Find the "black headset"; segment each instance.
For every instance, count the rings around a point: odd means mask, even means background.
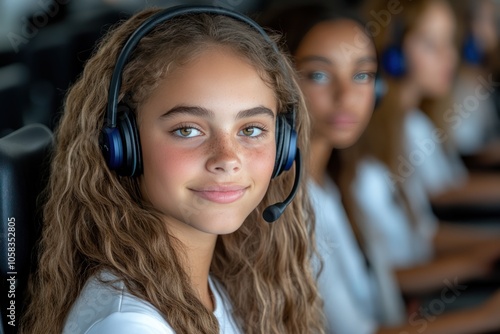
[[[99,145],[109,170],[115,170],[119,176],[140,176],[143,171],[141,148],[135,113],[130,107],[123,103],[119,103],[118,98],[120,91],[123,70],[131,54],[141,39],[158,25],[175,17],[184,15],[201,14],[223,15],[247,24],[258,32],[272,46],[276,53],[280,53],[279,49],[262,28],[256,22],[241,14],[221,7],[203,6],[176,6],[157,13],[146,20],[131,34],[118,56],[110,84],[109,89],[106,117],[99,138]],[[290,194],[283,202],[277,203],[266,208],[263,213],[264,219],[268,222],[272,222],[278,219],[292,200],[297,192],[300,179],[301,159],[299,150],[297,146],[297,134],[294,128],[296,112],[295,105],[290,105],[286,113],[278,113],[276,120],[276,158],[272,178],[276,177],[286,170],[290,169],[294,161],[296,165],[294,185]]]

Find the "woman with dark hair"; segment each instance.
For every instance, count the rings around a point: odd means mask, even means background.
[[[356,216],[358,212],[353,196],[346,196],[345,175],[355,174],[355,168],[347,167],[342,156],[342,151],[356,142],[368,124],[375,104],[375,79],[377,71],[377,56],[374,43],[362,22],[353,15],[331,10],[321,6],[305,5],[270,12],[269,18],[264,18],[265,25],[282,32],[300,78],[299,82],[304,95],[312,123],[309,159],[309,187],[316,216],[316,241],[323,267],[318,266],[318,282],[330,333],[397,333],[420,331],[425,323],[426,333],[470,333],[499,327],[500,323],[494,314],[500,309],[500,295],[491,301],[475,310],[439,317],[431,323],[414,316],[405,317],[405,307],[399,290],[404,287],[396,278],[379,239],[373,238],[363,226],[357,224]]]

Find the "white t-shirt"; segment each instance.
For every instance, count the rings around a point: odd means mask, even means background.
[[[316,233],[317,247],[323,262],[323,267],[318,280],[318,285],[321,296],[324,301],[324,310],[327,320],[327,332],[339,334],[349,333],[364,334],[375,333],[379,325],[392,325],[401,324],[404,320],[404,307],[397,284],[392,276],[392,272],[383,262],[370,258],[371,268],[369,268],[355,238],[341,203],[338,192],[332,181],[328,179],[324,187],[320,187],[310,180],[308,184],[311,200],[316,216]],[[379,259],[378,252],[369,246],[368,253]],[[314,262],[317,270],[318,263]]]
[[[433,195],[451,188],[455,187],[464,181],[467,176],[467,172],[466,168],[458,156],[452,156],[446,153],[443,147],[443,143],[449,139],[443,129],[437,129],[432,122],[422,111],[415,109],[407,113],[404,124],[405,142],[405,153],[398,158],[398,176],[402,177],[403,180],[406,184],[406,179],[417,178],[418,182],[423,184],[425,190],[429,195]]]
[[[94,276],[88,281],[72,307],[65,324],[62,334],[113,334],[117,333],[124,334],[171,334],[175,332],[155,307],[149,303],[129,294],[126,290],[123,282],[115,283],[118,290],[101,282]],[[209,284],[215,300],[215,307],[214,314],[219,323],[221,334],[237,334],[241,333],[231,314],[232,307],[222,287],[215,279],[209,277]],[[100,276],[105,280],[111,280],[115,277],[108,273],[104,273]]]
[[[409,218],[401,198],[391,187],[388,176],[390,172],[385,165],[373,158],[367,158],[357,165],[356,177],[352,185],[352,193],[360,210],[358,220],[367,234],[367,238],[373,238],[385,248],[385,255],[390,264],[396,268],[408,267],[429,261],[433,255],[433,243],[438,223],[431,210],[427,197],[419,183],[412,185],[411,194],[407,195],[417,220],[413,224]],[[415,179],[410,179],[406,187]]]
[[[450,109],[444,114],[445,120],[449,122],[450,127],[454,141],[459,152],[464,155],[476,153],[488,143],[495,135],[496,130],[499,124],[499,120],[496,110],[495,104],[492,98],[490,87],[486,87],[480,80],[472,80],[464,78],[458,81],[453,93],[455,102],[454,108]]]

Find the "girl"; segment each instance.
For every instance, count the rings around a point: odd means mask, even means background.
[[[103,127],[109,85],[117,57],[126,39],[146,20],[160,11],[149,10],[139,13],[109,33],[87,65],[82,76],[69,92],[65,112],[57,132],[57,143],[44,213],[45,226],[41,246],[40,264],[31,289],[32,299],[24,318],[22,333],[265,333],[322,333],[321,316],[316,289],[310,272],[308,243],[312,226],[304,217],[312,217],[302,184],[280,220],[270,226],[261,217],[266,206],[285,197],[293,180],[293,173],[284,173],[270,183],[276,156],[275,121],[295,105],[298,147],[305,147],[308,123],[299,89],[287,60],[264,35],[243,21],[203,10],[176,16],[155,26],[137,45],[123,71],[119,108],[130,108],[137,123],[143,172],[134,177],[118,176],[106,166],[98,145],[99,132]]]
[[[341,172],[352,173],[342,167],[338,149],[353,145],[364,129],[370,118],[375,102],[375,76],[377,65],[374,43],[366,33],[363,24],[352,16],[333,14],[326,8],[318,6],[300,6],[270,14],[273,18],[266,20],[271,27],[281,30],[287,38],[286,42],[300,74],[300,84],[305,97],[312,120],[309,188],[317,219],[316,229],[318,248],[324,263],[318,281],[320,292],[324,300],[324,307],[329,333],[398,333],[423,331],[422,320],[417,317],[406,318],[398,284],[386,259],[381,246],[360,229],[353,217],[353,211],[345,211],[343,205],[352,208],[340,194],[335,181],[341,182],[337,175]],[[476,310],[440,317],[431,322],[424,320],[426,333],[472,333],[481,328],[488,329],[500,325],[495,315],[500,301],[498,297]]]

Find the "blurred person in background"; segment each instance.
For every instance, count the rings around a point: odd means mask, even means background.
[[[346,205],[343,191],[339,187],[339,173],[345,169],[339,157],[340,152],[356,142],[370,119],[375,103],[375,77],[377,70],[377,59],[374,45],[362,22],[354,16],[319,6],[305,5],[271,11],[262,19],[265,25],[282,32],[286,38],[286,45],[293,58],[300,77],[300,83],[312,120],[311,143],[309,159],[309,188],[316,216],[316,240],[322,263],[318,279],[319,288],[323,299],[329,333],[392,333],[411,332],[419,329],[418,319],[405,317],[405,308],[399,289],[408,287],[398,282],[379,242],[368,235],[351,217]],[[474,333],[481,329],[500,328],[500,321],[495,320],[495,313],[500,311],[500,300],[498,296],[476,309],[444,316],[427,325],[427,333]]]
[[[445,278],[457,277],[461,282],[486,277],[492,272],[498,257],[499,239],[497,234],[475,228],[442,223],[434,216],[428,198],[429,188],[441,189],[464,181],[466,173],[458,158],[450,158],[446,149],[438,144],[448,135],[441,129],[436,129],[433,122],[420,110],[439,111],[451,90],[454,70],[457,58],[454,44],[455,20],[452,11],[447,1],[431,1],[407,2],[399,13],[391,17],[391,23],[375,39],[381,51],[388,84],[388,91],[376,110],[367,130],[355,146],[341,153],[345,166],[340,184],[352,216],[358,222],[371,238],[376,239],[386,248],[385,254],[395,269],[402,290],[410,295],[420,295],[433,286],[438,289]],[[379,13],[388,5],[384,2],[372,9],[372,13]],[[388,59],[394,63],[387,64]]]
[[[431,258],[435,249],[438,253],[480,244],[489,237],[476,229],[468,229],[445,223],[439,223],[433,213],[429,200],[440,203],[494,204],[499,202],[500,176],[485,174],[469,174],[460,160],[449,133],[449,124],[446,119],[454,75],[458,60],[455,42],[456,21],[447,1],[419,1],[405,3],[397,15],[392,15],[390,23],[375,37],[377,48],[381,54],[388,89],[374,115],[365,135],[355,148],[345,154],[356,160],[361,156],[370,156],[380,163],[378,167],[374,167],[374,177],[358,176],[364,179],[356,184],[358,201],[371,216],[378,215],[379,227],[394,245],[393,250],[404,244],[408,252],[391,252],[397,265],[421,263]],[[396,212],[394,206],[403,206],[413,226],[410,230],[403,224],[389,222],[402,220],[401,217],[385,218],[387,212]],[[369,189],[387,192],[387,201],[383,202],[383,195],[375,199],[368,194]],[[381,13],[387,6],[386,2],[380,2],[369,13]],[[407,240],[416,239],[411,242],[402,242],[401,230],[407,230]],[[370,175],[370,164],[365,164],[360,171]]]
[[[497,29],[498,21],[497,6],[493,0],[484,0],[474,1],[468,0],[451,2],[457,14],[457,18],[462,24],[458,25],[459,45],[461,52],[461,61],[453,96],[455,102],[461,108],[453,108],[455,112],[447,116],[451,124],[451,130],[452,138],[461,156],[465,157],[469,167],[500,167],[500,142],[499,138],[500,130],[499,114],[495,102],[499,85],[498,78],[494,78],[495,72],[498,65],[499,37]]]

